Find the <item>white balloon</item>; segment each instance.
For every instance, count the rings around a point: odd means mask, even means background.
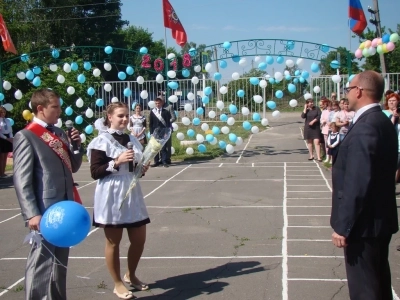
[[[226,94],[228,92],[228,88],[226,86],[222,86],[220,89],[220,93],[222,94]]]
[[[261,121],[262,126],[268,126],[269,122],[267,118],[263,118]]]
[[[167,72],[167,76],[170,78],[175,78],[176,76],[176,72],[172,70],[171,70]]]
[[[175,122],[173,123],[172,124],[173,131],[177,131],[179,128],[178,124],[176,124]]]
[[[257,126],[253,126],[251,129],[251,131],[254,135],[255,134],[259,133],[259,128]]]
[[[298,105],[298,101],[295,99],[293,99],[289,101],[289,105],[292,107],[296,107]]]
[[[238,72],[234,72],[232,75],[232,79],[234,80],[238,80],[240,78],[240,74]]]
[[[111,84],[108,84],[108,83],[104,85],[104,89],[106,92],[110,92],[112,89],[112,88]]]
[[[259,82],[259,86],[262,88],[266,88],[267,86],[267,81],[266,80],[262,80]]]
[[[141,91],[140,96],[142,99],[147,99],[148,97],[148,92],[146,90],[142,90],[144,91]]]
[[[209,129],[209,125],[206,123],[202,123],[201,128],[203,131],[207,131]]]
[[[197,142],[199,143],[203,143],[205,139],[203,135],[199,134],[197,134],[196,137]]]
[[[62,75],[58,75],[57,77],[57,81],[61,84],[65,82],[65,77]]]
[[[13,105],[9,103],[5,103],[3,106],[6,110],[7,111],[12,111],[13,109]]]
[[[163,83],[164,79],[163,75],[159,74],[156,76],[156,82],[159,83]]]
[[[195,95],[191,92],[190,91],[187,95],[187,99],[190,100],[194,100],[195,99]]]
[[[294,61],[289,59],[290,60],[286,60],[286,66],[290,68],[294,67],[295,64]]]
[[[109,63],[104,63],[104,68],[106,71],[110,71],[112,68],[111,64]]]
[[[320,93],[321,90],[319,86],[315,86],[313,89],[314,93]]]
[[[196,72],[200,72],[201,70],[201,66],[197,65],[194,67],[194,71]]]
[[[215,111],[209,111],[208,115],[210,119],[211,117],[212,119],[216,117],[216,115]]]
[[[83,144],[86,140],[86,135],[83,133],[80,134],[81,141]]]
[[[178,97],[175,95],[171,95],[170,97],[169,95],[168,101],[172,103],[176,103],[178,101]]]
[[[347,89],[350,85],[350,82],[347,82],[346,85]]]
[[[230,144],[226,145],[226,151],[228,154],[232,154],[234,151],[234,146]]]
[[[209,143],[212,145],[216,145],[218,142],[218,140],[215,136],[212,141]]]
[[[305,95],[304,93],[304,99],[307,100],[312,98],[312,95],[310,93],[306,93]]]
[[[71,66],[67,63],[65,63],[63,67],[64,72],[68,73],[71,72]]]
[[[175,152],[175,148],[173,147],[171,147],[171,154],[173,155]]]
[[[94,114],[93,110],[89,108],[88,108],[85,113],[86,117],[88,118],[92,118]]]
[[[50,70],[54,72],[57,71],[58,67],[56,64],[50,64],[49,67]]]
[[[260,56],[256,56],[254,60],[256,62],[260,62],[261,61],[261,57]]]
[[[280,116],[280,112],[277,110],[275,110],[272,114],[273,117],[275,118],[279,118]]]
[[[195,76],[193,78],[192,76],[191,82],[195,85],[199,83],[199,78]]]
[[[84,105],[84,103],[83,99],[79,98],[76,100],[76,105],[79,109],[80,108]]]
[[[224,102],[220,100],[218,100],[216,104],[217,108],[221,110],[224,108]]]
[[[332,77],[332,81],[335,83],[340,83],[342,78],[341,77],[340,75],[333,75]]]
[[[186,154],[191,155],[193,155],[194,152],[193,148],[189,147],[186,149]]]
[[[3,84],[3,88],[6,90],[10,90],[11,88],[12,87],[10,82],[6,81],[4,81]]]
[[[245,58],[241,58],[239,61],[239,65],[243,67],[247,65],[247,60]]]
[[[290,75],[290,72],[287,70],[285,70],[284,73],[285,77],[287,75]]]
[[[59,128],[63,127],[62,126],[62,119],[60,118],[59,117],[56,124],[54,124],[54,125]]]
[[[170,60],[175,58],[177,56],[173,53],[169,53],[167,56],[168,60],[169,58]]]
[[[32,109],[31,102],[30,100],[29,104],[28,104],[30,109]]]
[[[237,139],[235,143],[237,145],[241,145],[243,143],[243,139],[241,137],[237,137]]]
[[[254,101],[259,104],[263,102],[263,100],[262,96],[258,95],[254,95],[253,98]]]
[[[93,70],[93,76],[98,77],[102,74],[101,73],[100,69],[97,68]]]
[[[274,78],[278,81],[282,81],[283,77],[283,74],[281,72],[277,72],[274,74]]]
[[[183,133],[182,132],[178,132],[176,136],[178,140],[182,140],[180,141],[184,140],[185,137]]]
[[[113,97],[111,100],[112,104],[113,103],[119,102],[119,99],[117,97]]]
[[[189,118],[187,117],[183,117],[182,120],[183,125],[187,126],[190,125],[191,122]]]
[[[23,72],[19,72],[18,71],[17,76],[20,80],[24,80],[26,77],[25,73]]]
[[[236,120],[232,117],[229,117],[227,121],[227,124],[230,126],[234,125],[235,121]]]
[[[208,72],[210,72],[212,69],[212,64],[211,63],[207,63],[205,66],[205,70]]]
[[[189,103],[188,103],[184,105],[184,110],[188,112],[192,111],[192,105]]]
[[[21,91],[18,89],[14,94],[15,99],[20,100],[22,97],[23,96]]]
[[[242,107],[242,109],[241,110],[243,115],[245,116],[249,115],[250,112],[248,108],[246,107]]]
[[[151,109],[153,109],[155,106],[155,102],[153,101],[149,101],[148,103],[148,107]]]
[[[230,131],[229,127],[225,126],[224,125],[221,129],[221,132],[224,134],[228,134]]]
[[[70,95],[73,95],[75,92],[75,88],[71,86],[70,85],[67,89],[67,93]]]
[[[267,74],[263,77],[265,77],[265,79],[269,80],[271,77],[269,74]]]
[[[298,58],[296,62],[296,65],[300,67],[303,65],[304,61],[304,59],[300,58]]]
[[[138,84],[143,84],[144,82],[144,78],[142,76],[138,76],[136,80]]]
[[[370,47],[369,49],[368,47],[368,52],[370,56],[372,56],[376,54],[377,50],[378,49],[374,47]]]

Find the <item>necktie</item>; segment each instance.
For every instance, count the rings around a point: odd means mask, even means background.
[[[54,125],[50,124],[48,124],[46,128],[48,130],[52,133],[54,133]]]

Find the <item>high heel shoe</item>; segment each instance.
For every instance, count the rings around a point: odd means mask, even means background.
[[[131,282],[129,278],[128,278],[126,274],[124,274],[124,278],[123,278],[126,283],[131,284],[129,285],[133,287],[137,290],[140,291],[144,291],[149,289],[149,286],[146,284],[142,282],[139,284],[135,284]]]
[[[314,157],[308,159],[309,161],[314,160]]]
[[[125,293],[118,293],[118,292],[115,287],[112,293],[116,294],[117,297],[121,299],[134,299],[135,297],[131,291],[129,291]]]

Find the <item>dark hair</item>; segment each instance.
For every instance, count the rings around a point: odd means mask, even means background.
[[[389,95],[394,93],[394,91],[392,90],[387,90],[385,93],[385,97],[387,97]]]
[[[330,126],[333,126],[337,128],[338,130],[339,126],[335,123],[337,122],[332,122],[331,121]]]
[[[314,103],[313,99],[307,99],[306,102],[307,104],[312,103]]]
[[[399,105],[400,103],[400,96],[396,93],[393,93],[386,95],[384,103],[384,108],[387,110],[389,108],[388,103],[389,99],[395,97],[398,102]]]
[[[157,96],[157,98],[153,101],[162,101],[163,103],[164,99],[162,96]]]
[[[108,119],[108,116],[113,114],[116,109],[119,108],[124,108],[128,109],[128,106],[124,103],[120,102],[116,102],[108,105],[106,109],[106,113],[105,120],[103,124],[108,127],[111,125]]]
[[[5,114],[7,114],[7,110],[2,106],[0,106],[0,111],[4,111]]]
[[[137,107],[140,107],[141,112],[143,109],[142,105],[138,103],[138,104],[135,105],[135,111]]]
[[[339,106],[339,101],[335,100],[330,102],[332,102],[332,107],[335,106]]]
[[[44,107],[47,107],[52,99],[60,99],[60,96],[56,91],[45,88],[44,88],[37,90],[32,94],[31,99],[31,103],[32,111],[35,115],[38,112],[36,108],[40,105]]]

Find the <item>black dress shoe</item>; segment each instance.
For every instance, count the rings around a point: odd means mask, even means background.
[[[152,167],[157,167],[161,164],[157,163],[155,163],[150,166]]]
[[[169,166],[169,165],[165,163],[166,164],[163,164],[164,169],[165,168],[168,168]]]

